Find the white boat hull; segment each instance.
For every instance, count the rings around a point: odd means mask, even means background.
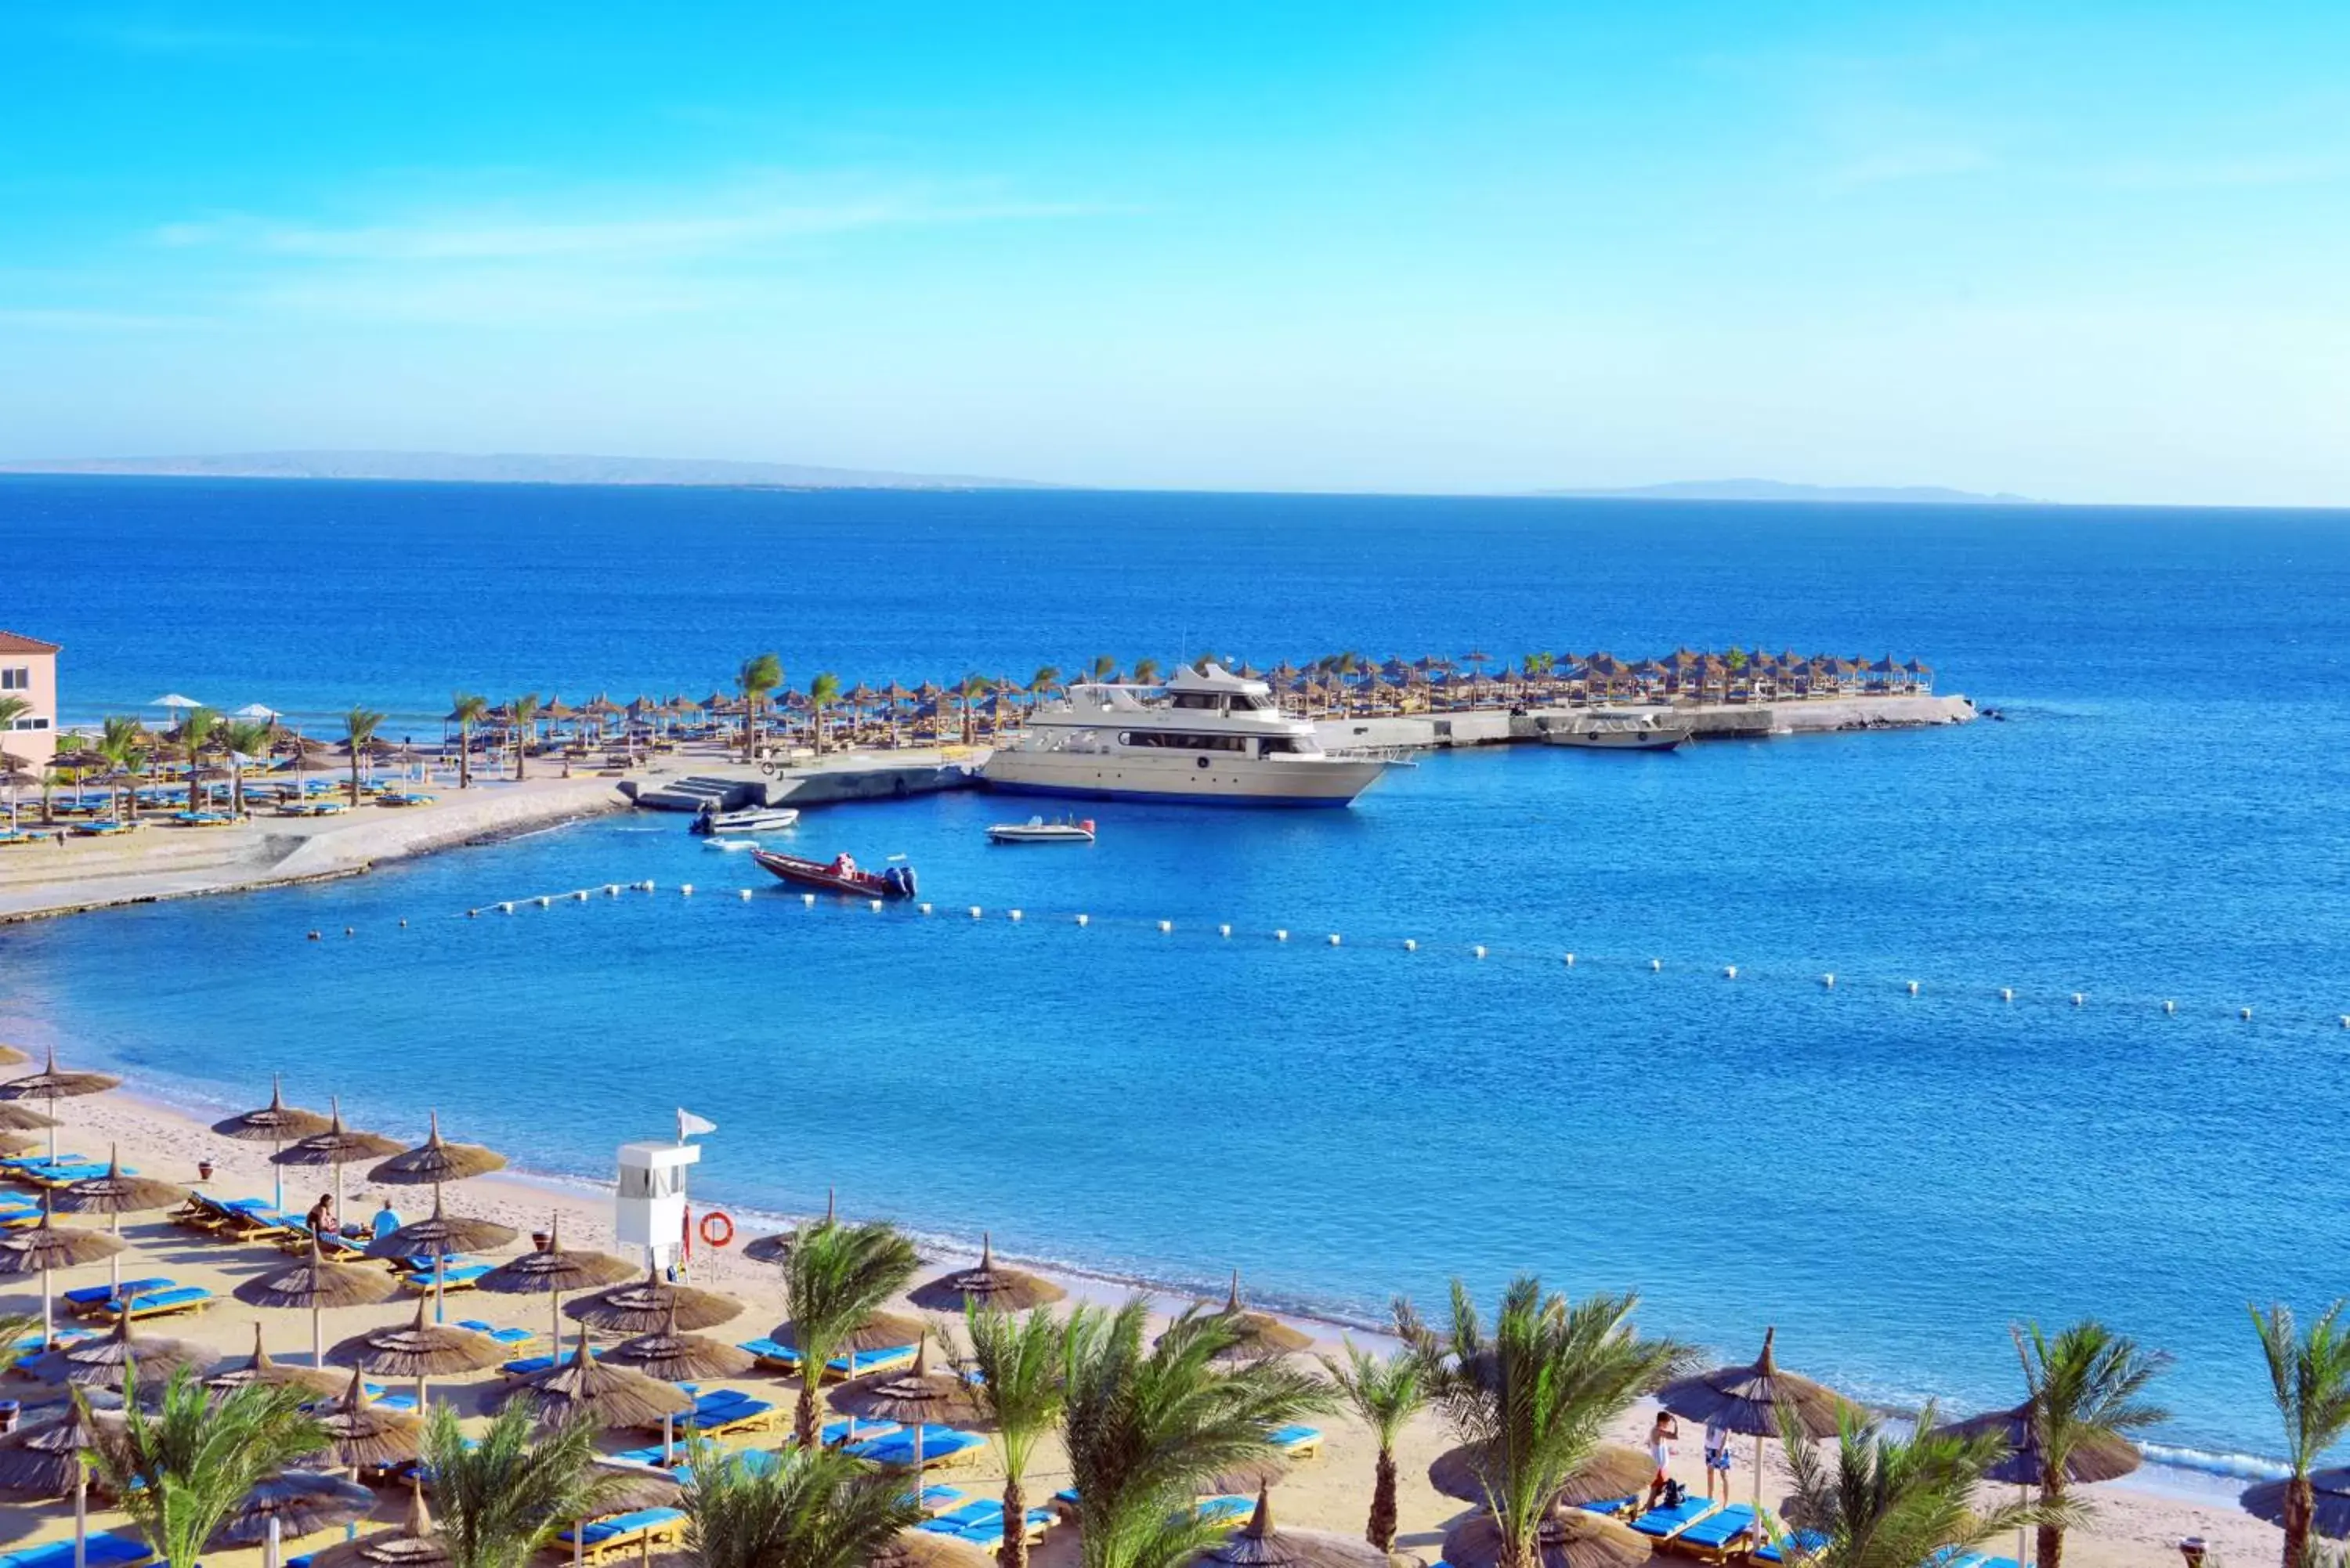
[[[1378,761],[1319,757],[1253,757],[1170,750],[1159,754],[1134,749],[1103,753],[1004,749],[993,753],[980,774],[989,787],[1010,793],[1089,799],[1264,805],[1345,807],[1382,775],[1387,764]]]
[[[1667,751],[1676,748],[1690,738],[1689,729],[1630,729],[1587,732],[1553,731],[1545,737],[1550,744],[1581,749],[1638,751]]]

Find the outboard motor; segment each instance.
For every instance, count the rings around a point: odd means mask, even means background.
[[[905,896],[910,899],[919,894],[915,870],[909,865],[900,868]]]
[[[689,829],[690,833],[700,836],[711,836],[714,830],[714,808],[706,801],[697,811]]]

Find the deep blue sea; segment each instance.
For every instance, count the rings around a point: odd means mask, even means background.
[[[699,847],[671,818],[617,818],[389,868],[358,881],[0,929],[0,1030],[182,1094],[249,1100],[282,1067],[292,1090],[400,1132],[439,1105],[452,1130],[547,1171],[606,1172],[615,1142],[660,1133],[679,1104],[718,1120],[701,1190],[736,1207],[806,1210],[836,1184],[847,1210],[1107,1272],[1204,1286],[1237,1266],[1262,1300],[1370,1321],[1396,1292],[1434,1300],[1456,1272],[1486,1296],[1516,1270],[1569,1290],[1638,1286],[1649,1322],[1743,1355],[1774,1323],[1785,1361],[1865,1397],[1981,1407],[2015,1397],[2010,1321],[2095,1314],[2172,1353],[2173,1446],[2265,1453],[2278,1447],[2243,1305],[2281,1297],[2310,1311],[2350,1289],[2350,514],[1021,493],[934,494],[0,480],[0,625],[62,642],[70,712],[130,711],[164,691],[320,714],[362,701],[432,736],[450,691],[701,694],[754,652],[876,683],[1207,650],[1251,659],[1729,645],[1921,657],[2009,722],[1607,756],[1518,747],[1431,756],[1340,815],[1103,805],[1090,850],[990,850],[980,830],[1013,808],[975,794],[808,813],[804,848],[911,857],[939,913],[803,906],[734,858]],[[660,890],[468,920],[468,907],[649,877]]]

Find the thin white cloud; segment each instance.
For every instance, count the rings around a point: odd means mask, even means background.
[[[2350,156],[2338,153],[2163,160],[2134,160],[2085,171],[2085,182],[2118,190],[2168,191],[2243,188],[2261,189],[2335,182],[2350,176]]]
[[[1824,182],[1832,191],[1847,192],[1896,183],[1961,176],[1990,169],[1995,161],[1981,147],[1961,142],[1946,142],[1887,147],[1849,161],[1829,171]]]

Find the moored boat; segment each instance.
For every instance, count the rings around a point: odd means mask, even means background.
[[[1034,816],[1025,823],[1005,823],[992,825],[986,832],[991,842],[1002,844],[1062,843],[1094,843],[1097,837],[1094,820],[1046,822],[1040,816]]]
[[[1553,745],[1600,750],[1658,751],[1675,749],[1690,738],[1693,726],[1685,720],[1675,722],[1669,716],[1652,712],[1627,712],[1620,713],[1596,713],[1580,717],[1565,727],[1550,729],[1544,737]]]
[[[785,831],[793,827],[800,814],[795,808],[767,806],[749,807],[723,812],[705,805],[694,817],[689,831],[700,836],[717,836]]]
[[[911,898],[917,892],[916,876],[910,866],[891,867],[879,874],[857,867],[851,857],[843,853],[830,861],[820,861],[761,849],[751,851],[755,863],[779,879],[797,885],[870,898]]]

